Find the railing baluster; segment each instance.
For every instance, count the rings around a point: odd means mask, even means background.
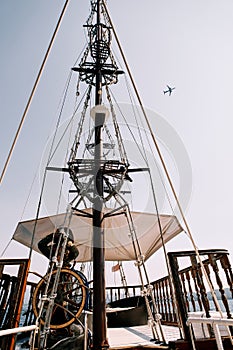
[[[189,313],[190,309],[188,298],[188,295],[185,283],[185,273],[183,272],[181,273],[180,274],[181,280],[183,288],[184,293],[183,293],[185,301],[185,303],[188,311]]]
[[[188,285],[189,294],[191,303],[193,308],[193,311],[196,311],[196,308],[195,301],[192,289],[190,278],[190,271],[186,271],[185,274]]]
[[[165,282],[164,278],[161,282],[162,286],[162,296],[163,300],[164,310],[163,318],[166,319],[167,317],[168,312],[167,309],[167,303],[165,289]]]
[[[9,275],[3,275],[4,279],[1,284],[1,296],[0,313],[0,327],[2,326],[5,316],[7,309],[7,301],[9,297],[10,285],[10,283],[11,279]]]
[[[210,312],[209,314],[210,308],[210,306],[206,291],[204,283],[201,269],[197,262],[196,256],[194,255],[192,256],[191,257],[191,262],[194,269],[196,273],[196,278],[198,287],[199,287],[201,298],[205,312],[206,312],[206,317],[210,317]]]
[[[162,294],[162,282],[160,279],[159,288],[159,292],[160,306],[161,306],[160,311],[161,315],[164,315],[164,308]]]
[[[220,261],[222,267],[225,273],[226,277],[229,286],[230,292],[231,290],[232,297],[233,299],[233,275],[231,266],[227,255],[225,254],[221,256]]]
[[[201,300],[200,294],[197,282],[197,276],[196,278],[197,273],[195,268],[192,265],[191,272],[191,273],[194,284],[196,295],[197,301],[201,312],[202,310],[203,312],[203,306]],[[197,311],[196,307],[195,310],[196,311]]]
[[[216,259],[214,254],[210,254],[209,257],[210,262],[212,267],[215,274],[216,280],[219,287],[219,289],[222,301],[226,311],[228,318],[232,318],[228,303],[223,286],[221,279],[219,275],[219,269],[217,264]]]
[[[172,322],[172,317],[171,313],[172,315],[171,306],[172,308],[170,301],[169,285],[169,281],[168,279],[164,279],[165,289],[166,296],[167,308],[167,312],[166,319],[169,323],[169,321]]]

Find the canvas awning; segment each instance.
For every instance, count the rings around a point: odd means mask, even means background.
[[[135,255],[129,228],[127,220],[125,215],[109,216],[104,219],[105,235],[105,259],[109,261],[120,261],[135,260]],[[162,246],[160,230],[159,229],[158,218],[155,214],[138,212],[131,212],[133,223],[137,234],[137,238],[139,242],[141,251],[146,260]],[[79,250],[79,254],[77,261],[83,262],[92,260],[92,235],[93,231],[92,224],[92,218],[77,215],[73,213],[69,227],[73,231],[75,243]],[[44,217],[37,220],[37,222],[34,239],[32,246],[33,250],[40,252],[38,248],[38,242],[44,237],[54,231],[55,227],[63,226],[66,214],[59,214],[52,216]],[[175,216],[167,215],[159,215],[162,231],[164,243],[169,241],[183,230]],[[35,220],[24,221],[19,223],[13,236],[14,239],[26,246],[30,247],[32,239],[32,235],[35,223]],[[92,213],[91,209],[85,209],[86,213]]]

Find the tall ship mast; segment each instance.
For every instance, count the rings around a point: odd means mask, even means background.
[[[103,154],[103,143],[102,136],[104,125],[106,128],[106,122],[109,112],[103,105],[103,85],[107,86],[117,81],[119,71],[111,52],[111,31],[110,24],[106,23],[106,14],[101,0],[91,2],[92,7],[91,14],[86,27],[88,32],[89,44],[79,68],[72,68],[79,73],[79,79],[95,89],[95,106],[92,110],[92,115],[94,123],[93,134],[93,143],[88,144],[89,151],[93,154],[93,158],[86,162],[85,159],[76,159],[75,151],[72,155],[69,164],[69,172],[76,188],[79,193],[82,189],[82,197],[85,197],[85,192],[92,188],[93,194],[88,194],[88,199],[92,202],[93,242],[93,349],[100,349],[107,348],[108,344],[106,332],[105,267],[105,234],[103,225],[104,217],[104,196],[106,188],[104,177],[110,178],[118,173],[118,166],[114,167],[114,160],[110,166],[110,170],[105,171],[106,161]],[[88,185],[81,182],[80,187],[80,176],[87,171],[92,179],[92,182],[88,181]],[[109,183],[108,188],[109,196],[113,195],[112,183]],[[77,150],[79,141],[77,141],[73,148]],[[122,163],[123,168],[126,165]]]

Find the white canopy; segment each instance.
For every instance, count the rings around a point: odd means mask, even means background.
[[[109,216],[104,219],[105,241],[105,259],[111,261],[118,261],[135,260],[135,255],[127,219],[125,215]],[[162,246],[160,229],[159,228],[158,218],[155,214],[138,212],[131,212],[133,222],[142,254],[147,259]],[[93,232],[92,223],[92,218],[73,214],[70,223],[69,228],[73,231],[75,243],[79,250],[79,254],[77,261],[83,262],[92,260],[92,236]],[[37,220],[34,238],[32,246],[33,250],[40,252],[38,248],[38,242],[44,237],[54,231],[55,228],[64,225],[64,222],[66,214],[53,215],[55,216],[44,217]],[[165,243],[170,240],[183,230],[175,216],[167,215],[160,215],[159,217],[162,230],[163,239]],[[35,223],[35,220],[24,221],[19,223],[14,234],[13,238],[24,245],[30,247]],[[92,208],[83,210],[88,214],[92,214]]]

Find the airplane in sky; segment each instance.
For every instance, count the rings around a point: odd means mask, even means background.
[[[171,87],[167,85],[168,90],[164,90],[164,92],[163,90],[164,94],[169,93],[169,97],[170,96],[172,92],[175,88],[176,87],[171,88]]]

